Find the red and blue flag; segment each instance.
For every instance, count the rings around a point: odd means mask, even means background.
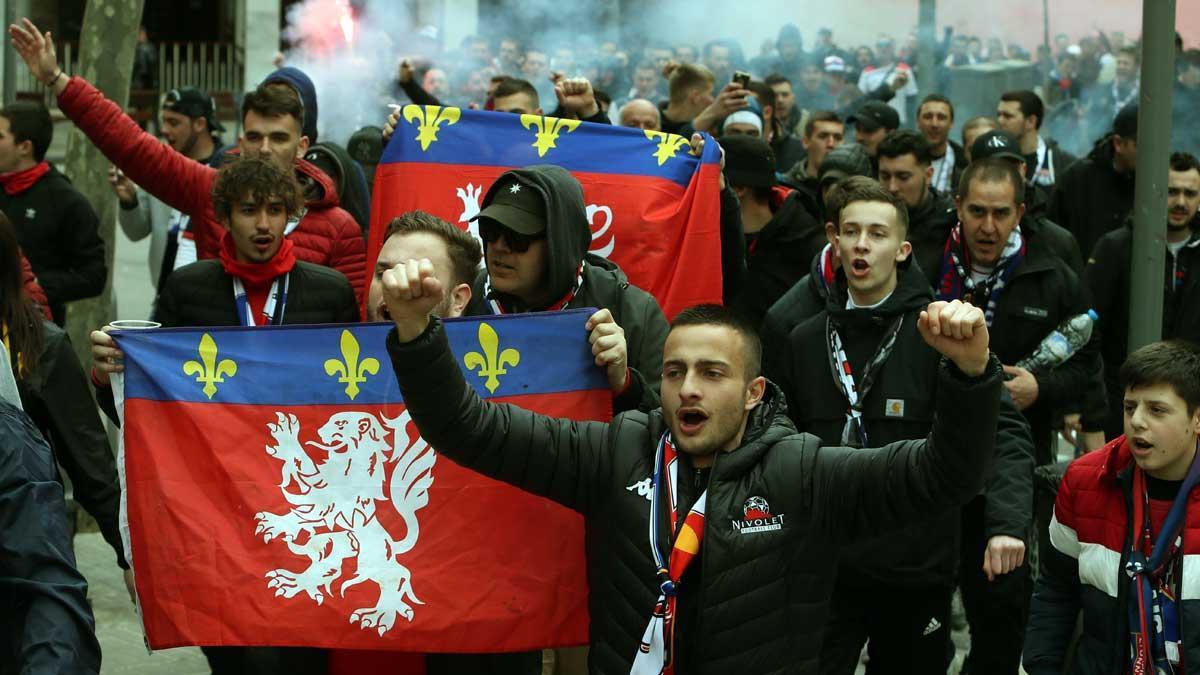
[[[455,465],[424,443],[406,412],[384,344],[389,324],[360,325],[157,329],[113,333],[125,356],[126,372],[116,391],[122,419],[122,526],[135,576],[142,621],[150,647],[255,645],[442,652],[507,652],[587,643],[587,623],[582,520],[576,513]],[[448,320],[445,328],[465,376],[481,396],[553,415],[584,420],[610,419],[611,395],[602,371],[593,364],[585,324],[592,310]]]
[[[691,155],[688,139],[678,135],[542,116],[406,104],[401,110],[401,119],[377,167],[368,251],[369,274],[373,269],[388,221],[415,208],[431,213],[478,235],[469,219],[479,213],[481,200],[497,177],[509,169],[538,164],[554,164],[569,170],[582,186],[592,234],[591,252],[616,262],[635,285],[653,294],[669,319],[686,307],[701,303],[720,303],[722,298],[719,177],[719,147],[709,138],[700,157]]]

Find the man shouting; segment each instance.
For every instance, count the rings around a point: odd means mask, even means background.
[[[943,356],[932,431],[926,439],[899,442],[871,451],[821,446],[816,436],[795,434],[780,390],[760,375],[761,349],[755,328],[722,307],[702,304],[676,316],[664,346],[660,410],[624,412],[609,423],[575,422],[481,401],[468,386],[449,348],[442,322],[429,314],[442,301],[443,285],[429,260],[410,260],[382,273],[386,302],[395,325],[386,342],[402,394],[422,436],[442,454],[463,465],[580,511],[588,527],[588,577],[591,644],[589,669],[594,673],[815,673],[839,546],[846,541],[884,531],[965,502],[977,493],[995,439],[1001,380],[999,363],[989,353],[987,328],[981,310],[963,302],[933,303],[918,317],[921,336]]]

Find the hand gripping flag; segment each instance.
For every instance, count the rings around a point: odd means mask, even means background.
[[[478,236],[477,224],[468,221],[480,211],[480,202],[495,179],[509,169],[538,164],[556,164],[570,171],[582,186],[592,233],[591,252],[619,264],[632,283],[655,296],[668,319],[690,305],[722,302],[719,176],[719,146],[708,136],[701,158],[690,155],[688,139],[677,135],[548,117],[408,104],[377,168],[368,251],[368,274],[372,274],[388,221],[415,208],[432,213]]]
[[[365,325],[143,330],[114,333],[127,358],[124,379],[114,387],[123,421],[119,461],[123,488],[122,529],[135,577],[142,620],[150,647],[259,645],[446,652],[503,652],[587,643],[587,623],[582,519],[571,511],[455,465],[424,443],[406,412],[385,347],[388,324]],[[465,374],[481,396],[549,414],[593,421],[611,418],[611,396],[602,372],[593,363],[585,327],[589,310],[446,321],[447,334]]]

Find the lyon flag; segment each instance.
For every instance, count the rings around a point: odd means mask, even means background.
[[[389,324],[364,325],[142,330],[113,333],[127,360],[124,379],[117,390],[123,437],[120,459],[123,493],[122,524],[149,646],[159,648],[187,645],[300,645],[330,648],[459,652],[504,652],[587,642],[587,625],[582,520],[576,513],[455,465],[424,442],[406,412],[384,344]],[[467,378],[482,397],[581,421],[611,418],[611,396],[602,371],[594,365],[584,325],[592,310],[446,321],[451,346]]]
[[[466,110],[448,107],[408,105],[401,108],[401,119],[377,167],[368,254],[371,275],[388,221],[415,208],[429,212],[478,235],[471,220],[480,210],[480,201],[496,178],[508,169],[549,163],[568,169],[581,185],[592,232],[591,252],[617,263],[634,284],[655,296],[668,319],[686,307],[702,303],[720,303],[722,298],[719,177],[719,147],[710,137],[700,157],[691,155],[688,139],[678,135],[535,115]]]

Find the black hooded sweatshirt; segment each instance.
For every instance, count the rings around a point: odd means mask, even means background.
[[[879,370],[864,398],[863,417],[869,447],[926,436],[932,427],[937,390],[939,354],[924,341],[917,328],[918,315],[934,298],[921,270],[910,261],[899,265],[896,289],[880,306],[868,309],[847,309],[848,288],[844,272],[840,269],[826,299],[825,310],[803,322],[790,334],[782,373],[773,374],[788,399],[788,413],[799,431],[817,435],[824,445],[840,445],[848,403],[832,374],[827,338],[828,323],[836,327],[855,376],[861,385],[861,374],[896,319],[901,321],[893,351]],[[957,565],[960,509],[952,508],[909,525],[850,545],[843,550],[839,566],[839,582],[858,587],[911,587],[952,586]],[[988,497],[987,536],[1002,534],[1025,539],[1032,503],[1033,445],[1028,426],[1006,393],[1002,395],[992,471],[985,490]]]
[[[572,298],[561,309],[592,307],[610,310],[615,321],[625,332],[631,381],[628,389],[614,401],[614,412],[636,409],[651,410],[658,406],[658,393],[661,377],[663,345],[669,328],[666,319],[653,296],[630,283],[625,275],[614,263],[587,253],[591,239],[581,186],[564,168],[548,165],[537,165],[508,172],[523,185],[536,191],[545,200],[547,217],[547,268],[544,293],[536,306],[531,306],[516,297],[493,290],[490,297],[484,297],[488,279],[487,269],[481,270],[473,285],[473,296],[465,314],[475,316],[494,313],[490,300],[495,300],[509,313],[543,311],[566,296],[576,286],[582,261],[582,282]],[[502,181],[496,180],[481,202],[481,210],[491,203]]]

